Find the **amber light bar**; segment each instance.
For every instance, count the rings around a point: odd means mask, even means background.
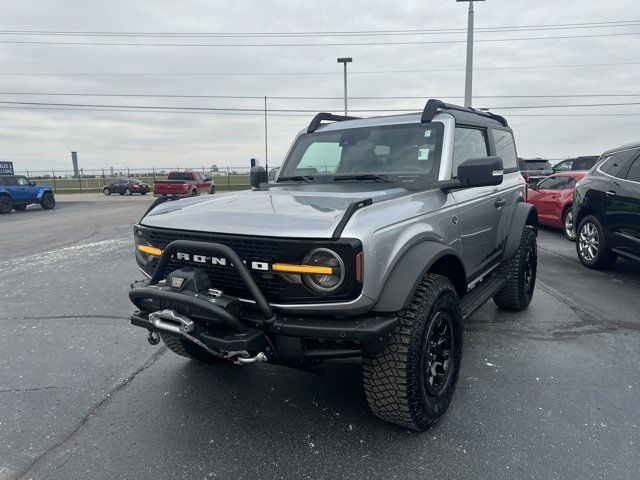
[[[138,245],[137,247],[140,251],[150,255],[157,256],[161,256],[162,252],[162,250],[158,248],[147,245]]]
[[[278,263],[274,263],[272,266],[272,271],[280,272],[293,273],[323,274],[330,275],[333,273],[332,267],[319,266],[307,265],[301,265]]]

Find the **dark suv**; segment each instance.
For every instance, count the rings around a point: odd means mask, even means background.
[[[594,167],[597,162],[599,158],[598,156],[582,156],[564,160],[553,166],[553,172],[576,171],[587,171]]]
[[[604,152],[596,166],[577,185],[574,195],[575,223],[578,227],[577,232],[577,254],[585,267],[602,269],[612,266],[618,256],[622,256],[640,261],[640,141]]]
[[[526,159],[518,158],[518,166],[521,173],[526,182],[530,184],[536,184],[541,180],[554,173],[554,171],[549,161],[540,158],[532,159]]]

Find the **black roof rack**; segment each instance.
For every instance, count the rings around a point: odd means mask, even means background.
[[[429,99],[426,104],[422,114],[421,121],[423,123],[427,123],[433,120],[433,119],[439,110],[452,110],[470,113],[494,119],[504,126],[508,126],[507,120],[503,117],[487,111],[477,110],[473,108],[460,106],[446,103],[436,99]]]
[[[330,113],[323,112],[317,114],[310,123],[307,130],[307,133],[312,133],[316,131],[319,127],[322,121],[339,121],[352,120],[359,119],[359,117],[345,116],[341,115],[337,115]]]

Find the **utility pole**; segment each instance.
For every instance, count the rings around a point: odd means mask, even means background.
[[[264,122],[265,144],[265,169],[268,173],[268,134],[267,111],[267,98],[265,95],[264,100]]]
[[[353,62],[353,59],[350,57],[343,57],[337,59],[337,63],[343,63],[344,69],[344,115],[347,116],[348,114],[348,109],[347,78],[347,63]]]
[[[472,89],[473,67],[473,49],[474,27],[474,12],[473,5],[474,1],[485,1],[483,0],[455,0],[458,2],[469,2],[468,17],[467,42],[466,63],[465,88],[465,94],[464,107],[472,107]]]

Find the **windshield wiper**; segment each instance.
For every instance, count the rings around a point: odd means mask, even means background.
[[[308,183],[312,183],[314,177],[310,176],[301,175],[298,175],[294,176],[280,177],[277,179],[277,183],[281,182],[282,181],[297,181],[301,182],[303,181]]]
[[[378,182],[391,183],[391,182],[386,176],[374,174],[362,174],[358,175],[346,175],[334,176],[333,179],[335,181],[367,181],[369,180]]]

